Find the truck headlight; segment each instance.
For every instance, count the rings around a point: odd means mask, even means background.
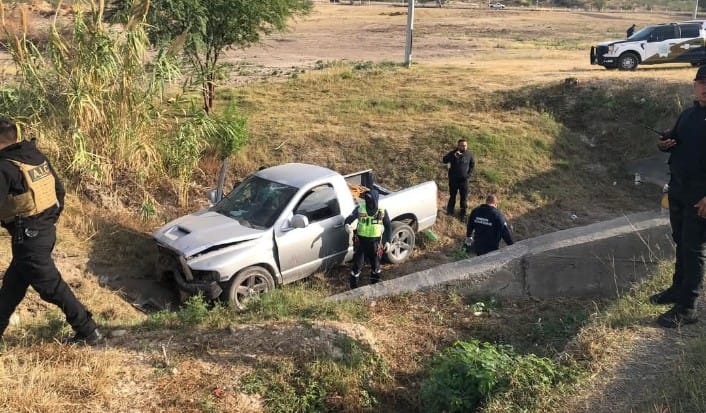
[[[609,47],[608,45],[608,54],[613,54],[614,50],[615,50],[615,46],[614,45],[610,45]]]
[[[192,270],[192,273],[195,280],[204,281],[219,281],[220,279],[220,274],[216,271],[215,271]]]

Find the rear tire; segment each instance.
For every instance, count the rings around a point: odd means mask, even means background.
[[[639,63],[639,57],[633,53],[627,52],[620,56],[618,62],[618,66],[620,70],[635,70]]]
[[[402,222],[396,221],[391,223],[392,234],[390,248],[386,254],[386,257],[389,262],[393,264],[398,264],[407,260],[411,254],[414,248],[416,239],[414,230],[408,225]]]
[[[262,294],[274,289],[275,285],[271,274],[266,268],[259,266],[252,266],[240,271],[237,275],[233,277],[224,290],[221,299],[230,302],[234,306],[241,310],[246,309],[249,302],[258,298]]]

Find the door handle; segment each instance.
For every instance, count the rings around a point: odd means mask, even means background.
[[[343,222],[339,223],[338,223],[333,226],[333,228],[339,228],[343,227],[344,223],[343,225]]]

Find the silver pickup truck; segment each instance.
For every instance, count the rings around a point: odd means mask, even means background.
[[[177,219],[156,230],[153,235],[159,249],[158,272],[161,277],[173,278],[181,291],[191,294],[202,292],[210,299],[222,298],[243,309],[249,299],[280,285],[289,283],[349,261],[353,254],[350,238],[344,227],[344,218],[352,212],[357,204],[351,189],[375,188],[380,194],[380,205],[387,210],[392,221],[392,243],[385,257],[392,263],[400,263],[407,259],[414,248],[416,233],[432,226],[437,217],[437,186],[432,180],[397,192],[392,192],[373,183],[372,171],[368,170],[344,176],[327,168],[312,165],[291,163],[260,170],[246,179],[211,207]]]

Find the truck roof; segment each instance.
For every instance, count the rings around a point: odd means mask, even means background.
[[[314,165],[299,163],[288,163],[281,165],[275,166],[258,171],[255,175],[265,179],[298,188],[300,188],[314,180],[339,175],[334,171],[324,167]]]

